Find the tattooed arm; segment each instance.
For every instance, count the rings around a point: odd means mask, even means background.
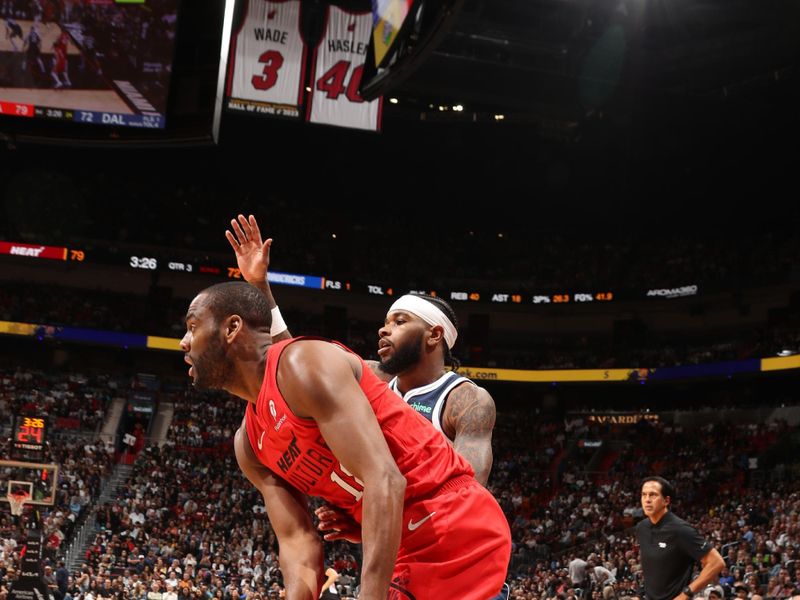
[[[389,374],[384,371],[380,369],[380,362],[373,360],[366,360],[364,361],[372,372],[382,381],[389,382],[394,376]]]
[[[442,417],[442,426],[445,433],[453,442],[454,447],[473,467],[477,481],[486,487],[492,465],[493,459],[491,441],[496,415],[495,404],[490,394],[484,389],[468,382],[464,382],[452,390],[448,397]]]

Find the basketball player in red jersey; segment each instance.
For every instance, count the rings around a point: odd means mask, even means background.
[[[383,326],[378,330],[380,361],[364,361],[379,378],[388,382],[393,390],[448,438],[456,450],[473,466],[476,480],[486,486],[492,465],[492,433],[496,416],[494,401],[488,391],[456,373],[459,363],[450,353],[457,334],[455,314],[447,303],[436,298],[406,295],[398,299],[389,309]],[[272,239],[263,240],[257,222],[253,214],[246,218],[241,214],[230,222],[233,232],[226,230],[226,236],[236,255],[239,268],[244,279],[262,291],[266,297],[273,316],[272,341],[288,339],[291,335],[279,312],[267,278]],[[360,526],[340,511],[327,505],[316,510],[320,530],[326,532],[323,538],[329,541],[341,539],[356,543],[361,541]],[[508,589],[505,585],[497,600],[506,598]],[[445,365],[453,367],[451,372],[446,372]]]
[[[379,378],[390,383],[390,387],[446,435],[456,449],[473,467],[476,479],[485,487],[489,477],[493,460],[491,442],[496,416],[495,403],[488,391],[469,380],[445,369],[449,365],[455,371],[459,364],[450,351],[457,335],[456,320],[451,307],[444,301],[426,296],[405,295],[396,301],[387,313],[384,325],[378,331],[380,361],[365,361]],[[266,296],[274,316],[277,306],[267,280],[271,239],[263,242],[255,216],[239,216],[231,221],[233,232],[226,230],[226,236],[234,250],[240,271],[244,279],[261,290]],[[288,328],[274,332],[273,341],[291,338]]]
[[[63,31],[53,44],[53,53],[51,75],[54,81],[54,88],[58,89],[64,87],[71,87],[72,85],[67,71],[68,49],[68,44],[69,38],[67,33]]]
[[[248,401],[244,422],[235,436],[235,449],[240,468],[264,496],[267,513],[279,542],[281,566],[289,600],[313,600],[319,596],[323,579],[323,545],[311,522],[306,496],[319,496],[361,524],[363,551],[361,600],[438,600],[443,597],[482,600],[492,597],[503,583],[510,554],[510,530],[495,498],[474,480],[472,468],[430,424],[378,379],[359,357],[334,341],[296,337],[273,344],[270,332],[271,314],[265,295],[245,282],[230,282],[206,288],[192,301],[186,316],[187,331],[181,342],[196,387],[224,389]]]

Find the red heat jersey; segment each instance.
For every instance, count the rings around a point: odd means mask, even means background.
[[[325,442],[315,422],[295,415],[286,403],[277,387],[277,368],[280,356],[288,344],[308,338],[299,337],[276,343],[269,348],[264,378],[256,405],[249,403],[246,410],[245,423],[250,444],[259,461],[280,477],[305,494],[319,497],[351,514],[356,521],[361,522],[363,485],[336,458]],[[467,475],[474,478],[474,472],[469,464],[428,421],[407,404],[371,371],[359,357],[362,365],[360,387],[370,402],[392,455],[406,480],[405,505],[433,495],[446,483],[456,477]],[[325,340],[351,352],[348,348],[337,342]]]
[[[66,68],[67,52],[67,46],[63,39],[59,39],[53,46],[53,50],[55,62],[54,70],[58,71],[62,71]]]

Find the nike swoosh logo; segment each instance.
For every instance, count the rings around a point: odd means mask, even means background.
[[[408,531],[414,531],[433,516],[436,514],[435,511],[423,518],[419,521],[415,523],[412,519],[409,520],[408,525]]]
[[[263,438],[265,434],[265,431],[262,431],[262,433],[258,441],[257,446],[258,444],[258,449],[261,450],[262,448],[262,444]]]

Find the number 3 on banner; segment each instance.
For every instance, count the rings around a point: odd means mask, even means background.
[[[327,93],[327,98],[336,100],[343,91],[349,101],[355,103],[360,103],[364,102],[358,91],[364,67],[360,65],[354,69],[346,88],[344,84],[351,65],[351,61],[339,61],[318,79],[316,83],[317,90]]]
[[[363,495],[364,483],[358,478],[351,473],[340,463],[339,466],[340,470],[347,476],[353,480],[358,487],[355,487],[343,479],[341,475],[334,470],[330,473],[331,480],[349,493],[354,496],[355,501],[359,501]]]
[[[280,52],[274,50],[270,50],[261,54],[258,62],[264,64],[261,74],[257,74],[252,76],[251,80],[253,87],[259,90],[268,90],[274,86],[278,77],[278,72],[284,62],[284,58]]]

